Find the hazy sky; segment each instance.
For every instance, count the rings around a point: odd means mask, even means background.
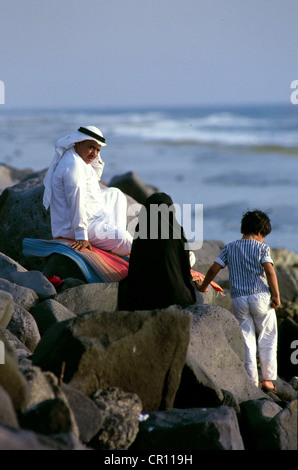
[[[5,84],[5,104],[0,106],[10,107],[97,107],[181,105],[256,103],[289,103],[291,91],[291,82],[298,79],[298,0],[13,0],[0,0],[0,80]]]

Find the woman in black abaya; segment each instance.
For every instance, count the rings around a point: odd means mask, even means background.
[[[153,193],[146,201],[140,213],[136,229],[130,257],[128,275],[119,285],[119,310],[145,310],[163,308],[174,304],[184,307],[196,303],[195,291],[192,282],[189,251],[185,249],[186,240],[183,229],[179,224],[175,216],[173,202],[170,196],[164,193]]]

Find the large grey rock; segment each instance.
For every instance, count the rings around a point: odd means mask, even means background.
[[[26,408],[20,416],[20,423],[23,428],[29,429],[42,434],[49,434],[72,433],[78,436],[78,427],[73,413],[59,383],[58,378],[48,371],[43,373],[35,367],[22,366],[21,370],[27,381],[29,390],[29,399]]]
[[[276,311],[277,319],[277,323],[278,327],[279,327],[283,320],[289,317],[296,323],[298,323],[298,303],[288,301],[281,303],[281,304]]]
[[[127,392],[136,393],[142,401],[144,410],[154,410],[172,407],[181,376],[181,372],[184,365],[189,339],[189,332],[191,321],[191,315],[182,311],[179,307],[173,307],[159,311],[119,312],[106,312],[96,311],[84,314],[56,325],[47,330],[34,352],[32,359],[34,364],[39,366],[44,370],[49,370],[59,376],[62,362],[65,362],[65,370],[64,381],[89,396],[97,390],[115,386],[120,388]]]
[[[27,310],[31,311],[30,310],[38,301],[38,295],[31,288],[20,286],[14,283],[4,279],[0,279],[0,289],[11,294],[14,302],[20,305]]]
[[[290,381],[288,382],[279,377],[278,376],[275,382],[274,380],[274,383],[277,389],[276,393],[271,392],[267,392],[267,394],[270,398],[275,399],[276,402],[279,403],[279,401],[286,403],[286,402],[290,402],[295,399],[298,398],[298,390],[294,390],[296,389],[291,385]]]
[[[92,399],[101,411],[103,420],[101,428],[90,444],[94,448],[100,450],[124,450],[129,448],[134,441],[139,430],[139,416],[142,411],[142,405],[141,401],[137,395],[133,393],[124,392],[116,387],[112,387],[106,390],[99,390],[92,395]]]
[[[57,397],[57,378],[50,372],[43,372],[39,367],[33,366],[31,362],[24,361],[20,361],[19,368],[26,381],[28,388],[28,399],[26,405],[26,410],[33,408],[44,401],[51,400]]]
[[[5,328],[9,323],[11,319],[14,309],[14,302],[12,294],[3,290],[0,289],[0,327],[4,327]]]
[[[108,311],[112,312],[117,309],[118,301],[118,283],[91,283],[77,286],[66,290],[56,295],[55,300],[77,315],[91,311],[96,310]]]
[[[78,427],[80,440],[84,443],[89,443],[94,436],[98,434],[103,425],[104,418],[103,411],[96,405],[94,401],[74,388],[62,382],[62,389],[68,401],[70,407],[73,413]]]
[[[194,264],[193,269],[202,273],[206,274],[207,269],[212,265],[215,259],[220,253],[224,246],[224,242],[217,240],[204,240],[201,248],[197,250],[194,250],[196,261],[195,266]]]
[[[14,309],[10,321],[7,326],[7,329],[21,341],[32,353],[40,340],[40,333],[36,322],[33,316],[28,311],[18,304],[14,304]]]
[[[15,185],[4,190],[0,197],[0,217],[1,221],[0,232],[0,251],[4,253],[27,268],[26,259],[23,255],[22,250],[22,242],[24,238],[51,238],[50,220],[49,213],[45,209],[42,202],[44,188],[42,182],[47,170],[31,175],[31,177]]]
[[[9,277],[11,273],[20,272],[27,272],[27,269],[26,269],[18,263],[11,258],[6,255],[2,253],[0,253],[0,278],[8,279],[7,275]]]
[[[140,177],[134,172],[131,171],[124,174],[115,176],[110,180],[109,185],[111,187],[116,187],[122,191],[126,194],[130,196],[136,201],[141,204],[144,204],[146,200],[153,192],[152,188],[144,184]]]
[[[258,400],[248,400],[240,405],[241,412],[240,419],[240,427],[241,433],[245,446],[245,450],[256,450],[257,443],[261,436],[265,432],[264,425],[279,413],[282,409],[279,405],[272,400],[268,399],[260,399]]]
[[[289,381],[289,385],[291,385],[291,386],[294,390],[298,392],[298,376],[294,376],[296,377],[291,377],[293,378]]]
[[[244,447],[237,420],[236,414],[233,408],[222,406],[215,408],[194,408],[181,410],[177,409],[151,413],[144,415],[140,423],[140,430],[135,442],[131,448],[133,450],[149,450],[153,452],[160,451],[189,451],[216,450],[244,450]]]
[[[224,294],[220,293],[210,286],[209,287],[207,292],[200,292],[196,286],[195,285],[196,300],[196,304],[199,305],[206,304],[213,305],[217,305],[226,309],[232,312],[232,301],[230,295],[230,291],[226,289],[224,289]]]
[[[260,435],[256,448],[256,450],[293,450],[297,451],[298,447],[298,417],[297,413],[298,403],[297,399],[291,402],[268,422],[264,426],[263,431]]]
[[[12,451],[17,450],[54,450],[58,448],[55,445],[53,440],[37,434],[31,431],[23,430],[16,430],[9,427],[4,426],[0,424],[0,450]]]
[[[22,429],[18,430],[13,429],[0,425],[0,450],[48,450],[87,450],[87,448],[78,440],[74,434],[70,433],[64,433],[57,435],[49,435],[39,434],[32,431]]]
[[[53,299],[48,299],[41,302],[31,309],[31,312],[37,324],[40,334],[43,335],[48,328],[53,325],[62,321],[67,320],[76,316],[74,313],[59,302]]]
[[[214,304],[215,298],[215,293],[213,288],[209,289],[208,292],[201,292],[195,287],[196,300],[196,304],[198,305],[209,304]]]
[[[0,167],[0,193],[6,188],[12,186],[28,176],[33,173],[33,169],[24,169],[20,170],[9,165],[2,163],[1,162]]]
[[[11,400],[16,411],[22,411],[26,408],[26,404],[28,400],[29,392],[28,386],[26,381],[18,367],[18,361],[16,356],[5,335],[5,329],[0,328],[0,340],[4,343],[5,347],[5,360],[4,364],[1,364],[0,384],[6,391],[10,397]]]
[[[296,280],[289,269],[276,269],[276,274],[278,282],[280,294],[281,302],[291,301],[295,301],[298,297],[298,284]]]
[[[26,287],[32,289],[37,295],[40,301],[42,300],[53,297],[58,293],[50,281],[39,271],[35,270],[24,272],[13,272],[8,275],[6,279],[20,286]]]
[[[272,258],[276,269],[282,269],[291,267],[298,266],[298,253],[282,248],[272,248],[271,251]]]
[[[9,349],[14,355],[18,361],[29,358],[31,356],[32,352],[18,337],[7,328],[0,328],[0,335],[5,338],[10,349]]]
[[[238,322],[230,312],[218,306],[208,305],[198,305],[189,307],[184,310],[193,312],[193,319],[187,357],[180,388],[177,394],[176,406],[185,407],[189,402],[193,407],[208,406],[214,406],[224,400],[224,391],[231,393],[238,404],[251,399],[264,398],[266,395],[251,382],[244,367],[244,344],[241,329]]]
[[[47,400],[46,400],[36,405],[35,407],[25,411],[21,416],[20,421],[22,428],[32,430],[40,434],[51,435],[63,433],[70,433],[74,432],[74,423],[72,417],[72,413],[68,405],[59,397]]]
[[[11,399],[9,395],[5,389],[0,385],[0,424],[15,429],[19,429],[19,425],[17,416]]]

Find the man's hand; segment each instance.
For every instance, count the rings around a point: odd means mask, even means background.
[[[88,250],[92,251],[92,247],[88,240],[77,240],[70,245],[70,246],[76,250],[81,251],[85,248],[90,249]]]

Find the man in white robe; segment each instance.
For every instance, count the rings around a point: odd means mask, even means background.
[[[130,252],[133,238],[126,228],[127,218],[127,201],[125,196],[118,188],[110,188],[102,189],[99,184],[103,170],[104,164],[100,156],[100,148],[106,145],[105,140],[100,130],[93,126],[85,126],[80,128],[72,134],[58,140],[55,147],[56,151],[54,158],[44,179],[45,188],[43,202],[47,210],[50,206],[51,226],[53,239],[60,237],[74,240],[71,246],[79,250],[86,248],[92,250],[92,246],[123,256]]]

